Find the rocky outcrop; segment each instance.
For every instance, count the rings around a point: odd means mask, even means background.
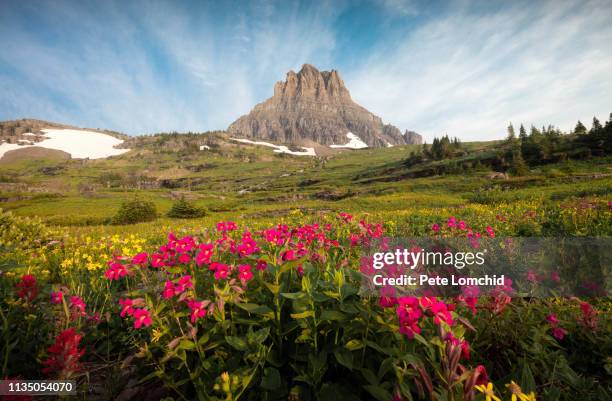
[[[336,70],[322,72],[306,63],[298,73],[292,71],[288,73],[285,81],[277,82],[274,87],[274,96],[259,104],[247,115],[241,117],[229,126],[228,132],[235,136],[279,143],[299,143],[304,140],[313,141],[322,145],[341,145],[348,142],[347,133],[352,132],[370,147],[385,147],[391,145],[422,143],[422,137],[417,133],[408,131],[404,134],[395,126],[383,123],[380,117],[376,116],[352,100],[349,92],[339,74]]]

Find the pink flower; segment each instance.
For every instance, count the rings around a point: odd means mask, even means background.
[[[420,333],[421,329],[418,324],[419,320],[422,315],[422,312],[419,306],[419,300],[414,297],[400,297],[398,300],[398,306],[396,310],[399,319],[400,329],[400,333],[405,334],[410,339],[414,338],[414,333]]]
[[[434,324],[439,325],[443,322],[449,325],[453,324],[452,316],[447,306],[444,302],[440,301],[435,303],[431,306],[429,310],[433,313],[434,317]]]
[[[490,238],[495,238],[495,233],[492,227],[487,225],[486,230]]]
[[[439,224],[436,223],[431,226],[432,231],[437,232],[435,233],[439,232],[440,228]]]
[[[581,317],[577,320],[580,324],[592,330],[596,329],[598,324],[597,311],[589,303],[580,301]]]
[[[380,298],[379,302],[380,306],[384,308],[388,308],[393,307],[399,303],[396,297],[396,293],[395,288],[391,287],[385,287],[380,288]]]
[[[471,359],[470,358],[470,348],[469,343],[465,340],[464,339],[461,343],[461,353],[463,358],[467,360]]]
[[[554,327],[552,330],[552,336],[559,340],[563,340],[567,332],[563,328],[559,327]]]
[[[220,279],[227,279],[227,278],[229,271],[229,267],[228,265],[216,262],[212,262],[210,266],[210,269],[214,271],[214,275],[215,279],[219,280]]]
[[[64,294],[60,291],[56,291],[58,292],[52,292],[51,295],[51,303],[54,304],[58,304],[62,303]]]
[[[86,311],[85,313],[86,306],[85,301],[84,303],[83,299],[78,296],[71,296],[70,301],[70,307],[73,313],[73,318],[80,316],[86,316]]]
[[[187,264],[191,261],[191,257],[186,253],[181,253],[179,257],[179,263],[183,264]]]
[[[150,326],[152,324],[152,320],[150,316],[150,314],[148,310],[144,308],[140,309],[135,309],[132,314],[132,316],[134,319],[134,327],[138,329],[139,327],[140,329],[143,325],[146,327]]]
[[[148,265],[148,255],[146,252],[142,252],[135,255],[132,259],[132,264],[134,265],[138,265],[142,267],[144,267],[147,263]]]
[[[455,227],[456,223],[456,220],[454,216],[451,216],[448,220],[447,225],[450,229],[451,228]]]
[[[199,251],[196,256],[195,261],[198,266],[202,266],[204,264],[210,264],[213,253],[214,245],[212,244],[201,244],[199,246],[198,245]]]
[[[462,288],[462,294],[457,297],[457,301],[465,305],[469,309],[470,309],[473,314],[476,314],[477,310],[476,308],[478,301],[478,297],[480,290],[478,286],[467,286]]]
[[[105,272],[105,277],[112,281],[113,280],[118,280],[122,277],[126,276],[128,273],[126,266],[120,263],[116,262],[110,262],[109,264],[110,268]]]
[[[251,266],[247,264],[243,264],[238,266],[238,277],[242,283],[244,285],[253,278],[253,275],[251,271]]]
[[[532,283],[538,283],[539,281],[539,279],[535,272],[534,272],[530,270],[530,271],[527,272],[527,280]]]
[[[464,230],[467,226],[465,222],[466,221],[461,220],[461,222],[460,220],[457,226],[460,230]]]
[[[217,230],[224,233],[229,231],[233,231],[237,229],[237,226],[235,222],[231,221],[226,221],[228,222],[221,222],[217,223]]]
[[[548,315],[546,319],[552,326],[556,326],[559,322],[557,316],[553,313],[552,313]]]
[[[121,306],[120,316],[123,317],[127,315],[131,316],[134,313],[135,309],[133,306],[133,300],[128,298],[124,299],[120,299],[119,302]]]
[[[560,276],[558,272],[555,271],[551,272],[550,280],[556,283],[559,283],[560,281]]]
[[[185,275],[179,279],[177,284],[177,288],[182,292],[189,288],[193,288],[193,283],[191,280],[191,276],[189,275]]]
[[[165,266],[165,262],[163,257],[164,256],[158,253],[156,253],[152,255],[151,260],[151,265],[155,268],[160,268]]]
[[[346,223],[348,223],[353,220],[353,216],[347,213],[341,212],[340,214],[339,212],[339,217]]]
[[[262,259],[258,260],[256,265],[256,269],[260,271],[263,271],[267,269],[267,262],[264,260],[260,260]]]
[[[290,249],[283,251],[280,255],[283,262],[295,260],[296,259],[296,255],[294,250]]]
[[[194,323],[200,318],[204,318],[206,315],[206,305],[204,301],[197,301],[192,299],[188,301],[188,306],[191,310],[191,322]]]
[[[168,299],[173,297],[177,294],[174,283],[171,281],[167,281],[165,284],[164,291],[163,289],[162,295],[164,299]]]
[[[489,382],[489,378],[486,369],[483,365],[479,365],[475,368],[475,372],[476,380],[475,385],[485,385]]]

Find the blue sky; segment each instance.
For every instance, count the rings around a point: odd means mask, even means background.
[[[552,123],[568,130],[580,119],[588,125],[595,114],[605,121],[612,110],[612,2],[608,0],[582,1],[436,1],[420,2],[411,0],[333,1],[193,1],[0,1],[0,120],[30,117],[94,128],[107,128],[135,134],[169,131],[200,131],[226,128],[231,122],[271,95],[275,81],[282,80],[289,69],[298,70],[303,63],[310,63],[321,69],[338,69],[356,101],[398,128],[422,132],[430,142],[434,135],[447,134],[467,140],[483,140],[503,137],[509,121],[539,125]]]

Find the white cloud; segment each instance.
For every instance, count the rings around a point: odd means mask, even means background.
[[[379,3],[390,12],[396,14],[404,16],[413,16],[418,14],[419,8],[415,0],[377,0],[378,4]]]
[[[414,1],[377,0],[385,7],[388,20],[398,21],[398,16],[410,17],[402,33],[389,30],[395,39],[382,35],[369,54],[343,58],[349,46],[362,46],[336,26],[338,16],[351,8],[347,2],[329,1],[306,6],[291,2],[255,1],[214,14],[211,9],[216,3],[201,3],[196,12],[179,3],[103,3],[96,7],[80,2],[56,3],[38,8],[30,7],[42,26],[51,27],[52,36],[44,36],[10,13],[15,4],[0,11],[0,36],[3,40],[3,50],[0,54],[0,119],[24,117],[40,118],[84,126],[117,129],[132,134],[161,131],[222,129],[271,94],[274,82],[284,78],[286,72],[308,62],[322,69],[339,69],[354,99],[392,124],[426,134],[428,140],[445,132],[466,139],[490,139],[503,136],[508,122],[540,125],[554,123],[568,130],[578,118],[587,123],[595,114],[605,121],[612,105],[612,3],[606,0],[582,2],[575,1],[499,4],[461,2],[425,16]]]
[[[462,6],[451,10],[444,16],[431,20],[412,32],[394,46],[380,49],[361,66],[345,78],[355,99],[391,123],[424,133],[429,141],[436,135],[446,133],[466,139],[481,140],[503,137],[508,122],[542,125],[552,123],[569,130],[579,118],[588,121],[596,114],[606,120],[612,104],[612,26],[609,22],[612,14],[609,2],[552,2],[505,8],[494,12],[479,13]]]

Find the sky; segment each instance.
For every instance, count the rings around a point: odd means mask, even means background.
[[[258,103],[272,95],[274,82],[284,79],[288,70],[298,71],[303,63],[311,63],[321,70],[337,69],[355,100],[388,123],[423,134],[428,141],[445,133],[466,140],[490,140],[504,137],[509,123],[541,126],[552,124],[569,131],[579,118],[589,127],[594,115],[604,122],[612,111],[612,0],[563,1],[425,1],[408,0],[258,1],[70,1],[0,0],[0,120],[35,118],[83,127],[112,129],[132,135],[169,131],[201,131],[223,129]]]

